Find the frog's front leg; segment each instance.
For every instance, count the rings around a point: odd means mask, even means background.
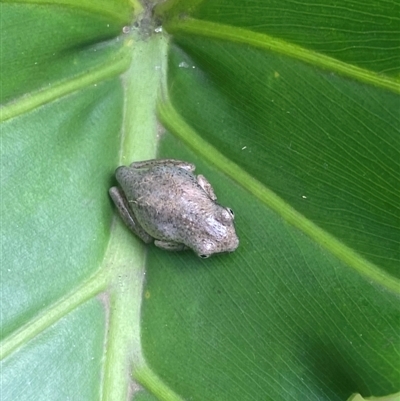
[[[179,251],[187,249],[187,247],[183,244],[181,244],[174,242],[162,240],[155,240],[154,243],[156,246],[162,249],[170,251]]]
[[[195,170],[195,166],[192,164],[184,161],[173,159],[152,159],[150,160],[142,161],[138,162],[134,162],[130,164],[130,167],[138,169],[145,168],[149,168],[157,166],[168,166],[181,168],[190,172],[192,172]]]
[[[198,183],[201,187],[208,195],[211,199],[211,200],[215,201],[217,198],[211,185],[206,178],[202,175],[198,175],[197,177],[197,181]]]
[[[142,239],[146,243],[151,243],[153,239],[150,235],[145,232],[136,218],[130,208],[127,200],[123,192],[117,187],[112,187],[109,189],[109,193],[121,217],[124,222],[132,232]]]

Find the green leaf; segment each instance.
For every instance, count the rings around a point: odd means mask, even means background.
[[[360,395],[359,394],[353,395],[347,400],[350,401],[365,401],[369,400],[373,401],[398,401],[400,398],[400,393],[396,393],[398,394],[393,394],[388,396],[382,397],[378,397],[364,398]]]
[[[390,399],[399,388],[399,362],[400,156],[399,5],[396,1],[356,3],[346,0],[318,4],[267,0],[166,1],[153,9],[123,0],[67,1],[0,2],[1,136],[1,379],[3,400],[269,400],[339,401],[355,397]],[[204,174],[214,187],[219,203],[233,208],[240,245],[235,252],[201,260],[191,252],[166,252],[151,245],[145,246],[126,229],[116,214],[106,191],[114,184],[113,171],[118,165],[156,157],[180,158],[196,164],[196,173]]]

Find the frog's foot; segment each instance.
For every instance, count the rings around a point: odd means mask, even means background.
[[[201,187],[208,195],[211,199],[211,200],[215,201],[217,198],[211,185],[208,181],[204,176],[200,174],[200,175],[197,176],[197,181],[198,183]]]
[[[143,230],[130,208],[127,200],[123,192],[117,187],[112,187],[109,189],[109,193],[122,219],[129,229],[146,243],[151,243],[153,239],[148,233]]]
[[[155,240],[154,243],[156,246],[162,249],[170,251],[179,251],[187,249],[187,248],[184,244],[180,244],[175,242],[159,240]]]
[[[165,166],[176,167],[181,168],[187,171],[192,172],[195,170],[195,166],[192,164],[184,161],[173,159],[153,159],[149,160],[131,163],[130,167],[139,169],[144,168],[149,168],[157,166]]]

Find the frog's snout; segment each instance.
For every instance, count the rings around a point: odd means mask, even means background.
[[[228,252],[232,252],[236,250],[238,248],[239,244],[239,239],[235,231],[234,230],[233,237],[233,238],[231,246],[229,250],[228,251]]]

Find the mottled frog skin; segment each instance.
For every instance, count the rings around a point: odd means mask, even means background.
[[[198,255],[204,258],[216,253],[233,251],[239,246],[239,240],[235,231],[233,210],[218,204],[212,187],[203,175],[194,175],[195,165],[183,161],[171,159],[155,159],[133,163],[128,167],[122,166],[116,169],[116,179],[121,187],[112,187],[109,192],[123,220],[130,229],[146,243],[154,242],[156,246],[168,250],[176,251],[190,248]]]

